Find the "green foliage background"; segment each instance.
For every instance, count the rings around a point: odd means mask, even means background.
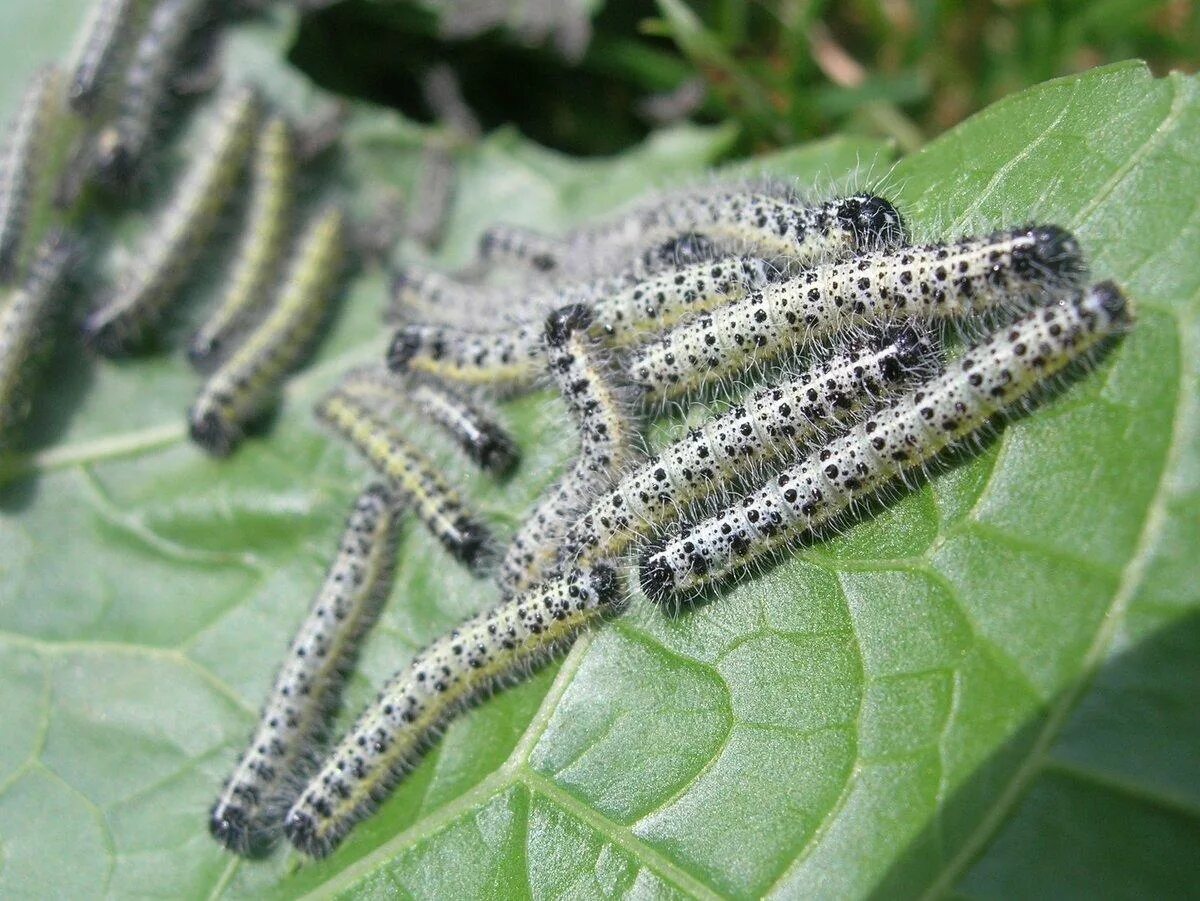
[[[893,165],[892,145],[867,138],[835,138],[787,149],[754,164],[827,188],[881,177],[922,239],[1036,218],[1073,228],[1101,277],[1117,278],[1137,306],[1139,325],[1093,372],[874,517],[690,613],[671,619],[636,597],[628,614],[583,638],[563,660],[462,717],[401,789],[330,858],[314,865],[284,851],[252,863],[229,858],[205,834],[205,811],[249,727],[290,631],[318,581],[364,469],[311,422],[310,403],[347,366],[381,354],[382,274],[359,278],[320,357],[290,385],[279,420],[228,462],[210,462],[184,440],[181,416],[197,385],[180,354],[116,365],[60,354],[26,454],[6,463],[0,530],[0,896],[566,895],[1162,896],[1195,893],[1200,867],[1200,724],[1194,698],[1200,679],[1200,366],[1197,168],[1200,164],[1200,84],[1126,63],[1047,83],[1002,101]],[[506,128],[468,151],[444,259],[464,260],[482,226],[499,217],[555,229],[606,210],[652,185],[705,170],[739,140],[736,127],[681,126],[660,132],[618,157],[579,162],[540,148]],[[354,681],[345,719],[420,645],[493,599],[490,587],[463,574],[415,527],[403,539],[398,586]],[[361,206],[367,186],[411,184],[422,129],[388,110],[356,107],[336,179]],[[507,408],[528,455],[516,479],[500,487],[461,473],[490,516],[511,526],[570,451],[551,400],[535,397]],[[0,31],[0,114],[8,111],[32,66],[66,51],[85,4],[77,0],[6,6]],[[240,27],[225,59],[231,74],[258,77],[300,111],[321,97],[281,60],[296,24],[282,16]]]

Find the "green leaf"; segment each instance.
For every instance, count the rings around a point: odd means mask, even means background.
[[[317,361],[290,384],[278,421],[226,463],[207,460],[183,440],[182,413],[198,385],[179,355],[119,364],[63,365],[36,430],[45,440],[0,494],[0,895],[318,895],[758,895],[1175,893],[1195,884],[1200,782],[1196,748],[1198,484],[1196,170],[1200,132],[1197,81],[1123,65],[1048,84],[997,105],[898,165],[885,181],[922,238],[1040,218],[1076,229],[1100,275],[1118,278],[1138,306],[1139,326],[1101,365],[988,444],[839,537],[814,546],[699,610],[671,619],[637,598],[628,614],[584,637],[563,660],[463,715],[395,795],[328,860],[311,864],[284,850],[258,862],[231,859],[206,836],[205,811],[244,739],[291,630],[319,581],[350,501],[366,477],[361,464],[311,422],[310,403],[347,366],[381,353],[382,275],[360,278]],[[577,164],[500,131],[468,155],[445,258],[463,260],[482,226],[499,218],[557,228],[598,213],[663,180],[700,171],[728,148],[730,132],[689,128],[663,133],[619,159]],[[494,599],[492,589],[462,573],[415,527],[402,540],[398,586],[354,680],[343,721],[422,644]],[[565,460],[568,443],[553,405],[536,396],[506,409],[528,454],[515,480],[500,486],[462,473],[489,516],[511,525]],[[365,191],[411,182],[420,132],[389,113],[359,110],[347,134],[343,187]],[[770,167],[826,187],[886,157],[872,144],[836,139],[779,156]],[[273,79],[269,55],[243,50],[234,64]]]

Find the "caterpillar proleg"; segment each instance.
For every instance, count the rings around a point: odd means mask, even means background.
[[[1070,234],[1054,226],[1033,226],[947,245],[933,245],[875,252],[842,262],[814,266],[789,279],[773,283],[740,300],[690,320],[634,354],[629,364],[632,381],[649,396],[674,397],[758,363],[767,363],[794,349],[852,327],[913,317],[925,319],[953,318],[991,309],[1005,302],[1020,303],[1024,296],[1071,284],[1083,268],[1078,244]]]
[[[363,639],[372,627],[392,585],[398,519],[403,506],[381,485],[371,485],[356,499],[340,542],[338,553],[297,632],[264,703],[259,722],[246,749],[225,784],[209,815],[210,833],[228,849],[245,854],[271,843],[281,831],[282,817],[317,764],[316,750],[324,741],[329,721],[339,705],[342,689]]]
[[[731,409],[699,425],[651,459],[625,473],[613,489],[598,496],[584,514],[576,519],[562,543],[564,560],[580,566],[599,558],[611,558],[625,551],[631,543],[686,511],[691,505],[753,474],[766,463],[791,459],[814,440],[852,419],[879,399],[896,393],[904,384],[936,367],[936,355],[929,338],[909,326],[895,332],[881,334],[811,367],[798,376],[752,390]]]
[[[651,599],[663,602],[711,583],[817,528],[904,473],[924,466],[947,446],[976,432],[996,413],[1013,404],[1105,338],[1123,331],[1131,321],[1125,299],[1115,285],[1106,282],[1046,307],[1032,311],[1012,325],[1004,326],[949,366],[946,372],[875,412],[842,436],[777,474],[732,505],[668,538],[648,546],[639,567],[642,588]]]
[[[193,262],[210,235],[221,212],[232,195],[252,143],[260,108],[255,90],[245,86],[220,99],[207,148],[189,165],[180,185],[144,239],[144,245],[125,273],[113,297],[89,316],[84,325],[84,336],[89,345],[101,354],[114,355],[131,351],[155,324],[189,273]]]
[[[624,598],[616,572],[605,563],[588,570],[577,570],[521,594],[468,621],[426,648],[386,684],[375,702],[369,706],[299,796],[284,820],[284,830],[295,847],[312,857],[326,856],[356,822],[368,816],[431,742],[441,726],[466,703],[503,679],[538,663],[571,640],[581,629],[619,608]]]

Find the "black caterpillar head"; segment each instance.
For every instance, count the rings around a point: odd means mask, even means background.
[[[1013,270],[1022,278],[1034,281],[1047,275],[1068,283],[1075,282],[1085,270],[1081,249],[1077,240],[1071,233],[1055,225],[1036,225],[1020,230],[1014,237],[1019,239],[1013,253]]]
[[[865,194],[846,198],[839,202],[836,212],[837,221],[855,236],[856,245],[862,249],[882,248],[901,244],[906,238],[906,231],[903,219],[892,203],[875,195]]]
[[[561,347],[573,333],[585,329],[590,326],[592,319],[592,311],[584,304],[572,304],[557,309],[548,316],[545,326],[545,335],[547,343],[552,347]]]
[[[408,327],[401,327],[395,334],[387,355],[387,367],[394,372],[402,373],[407,371],[410,363],[422,346],[421,337]]]

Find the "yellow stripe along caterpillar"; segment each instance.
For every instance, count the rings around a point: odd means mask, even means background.
[[[125,74],[115,121],[100,132],[97,141],[97,165],[101,175],[118,182],[128,181],[140,163],[151,140],[156,119],[168,91],[170,78],[178,65],[185,45],[192,35],[207,4],[202,0],[158,0],[138,41]]]
[[[636,432],[620,390],[601,355],[599,344],[586,335],[591,318],[586,306],[573,305],[552,313],[545,326],[547,366],[580,435],[578,456],[568,472],[546,493],[513,536],[497,572],[497,582],[506,595],[522,591],[539,582],[558,561],[561,538],[569,526],[571,517],[585,508],[590,500],[614,482],[618,473],[636,458]]]
[[[309,856],[320,857],[330,852],[354,824],[368,815],[419,757],[450,717],[467,703],[503,679],[540,662],[570,641],[580,630],[620,608],[624,596],[615,570],[601,563],[590,570],[576,570],[507,601],[466,622],[426,648],[388,682],[308,784],[286,816],[283,827],[293,845]]]
[[[84,338],[95,351],[109,356],[131,351],[154,325],[188,275],[193,262],[213,230],[221,212],[232,195],[252,143],[260,108],[256,93],[249,86],[232,92],[219,100],[207,147],[191,162],[179,186],[144,238],[144,246],[122,275],[119,287],[107,303],[92,312],[84,324]]]
[[[253,853],[271,844],[282,827],[282,817],[317,764],[316,751],[324,742],[328,725],[340,702],[342,690],[363,639],[374,624],[392,586],[399,517],[404,507],[384,488],[377,484],[369,486],[356,500],[347,521],[337,553],[292,642],[263,705],[256,729],[209,813],[209,832],[225,847],[242,854]]]
[[[364,400],[337,389],[317,404],[316,416],[357,449],[373,468],[391,481],[395,488],[411,500],[417,517],[452,556],[478,573],[488,564],[494,546],[490,530],[479,516],[470,510],[432,461],[409,441],[402,430],[388,422]]]
[[[653,458],[626,472],[611,490],[598,496],[568,531],[563,541],[563,559],[574,566],[617,556],[644,535],[680,515],[692,505],[750,476],[768,463],[794,458],[804,447],[869,409],[877,399],[895,394],[904,385],[938,367],[938,355],[929,339],[908,325],[897,332],[883,333],[816,364],[796,377],[753,389],[733,407],[692,429]]]
[[[68,88],[68,102],[76,113],[87,117],[93,112],[99,95],[116,59],[119,45],[125,40],[127,29],[131,22],[134,0],[95,0],[82,33],[83,37],[76,55]]]
[[[277,115],[267,122],[258,135],[252,169],[252,192],[234,264],[223,294],[216,308],[193,337],[188,352],[191,361],[198,365],[219,354],[225,343],[262,303],[279,268],[289,233],[295,166],[293,140],[289,124]]]
[[[24,395],[32,379],[31,369],[37,358],[39,349],[70,270],[76,248],[75,240],[61,231],[50,231],[42,240],[24,283],[0,300],[0,447],[9,443],[10,431],[26,411],[27,399]]]
[[[38,71],[29,82],[7,134],[0,184],[0,280],[9,280],[15,273],[21,252],[40,169],[47,155],[47,146],[55,120],[62,110],[63,72],[54,66],[47,66]]]
[[[344,217],[341,210],[331,207],[314,215],[299,240],[278,297],[268,314],[206,382],[188,415],[191,438],[208,452],[221,456],[229,454],[241,437],[245,425],[257,417],[272,400],[286,376],[309,351],[329,313],[335,294],[344,252]]]
[[[1083,269],[1079,247],[1071,235],[1055,226],[1034,226],[945,245],[932,245],[869,253],[843,262],[818,265],[688,321],[640,350],[630,358],[630,378],[647,396],[672,398],[757,364],[768,363],[793,350],[852,327],[909,318],[960,318],[1007,303],[1020,305],[1025,295],[1071,284]]]
[[[1126,329],[1131,319],[1123,296],[1112,283],[1102,283],[1070,298],[1030,312],[1012,325],[1004,326],[949,366],[946,372],[886,406],[800,462],[781,471],[746,496],[712,516],[650,546],[643,553],[639,569],[642,588],[651,599],[662,603],[715,582],[787,543],[807,535],[904,473],[924,467],[948,446],[975,433],[997,413],[1015,403],[1105,339]]]
[[[693,312],[708,310],[736,299],[767,283],[775,271],[771,265],[754,257],[732,257],[696,264],[683,269],[625,282],[621,277],[570,287],[559,295],[568,301],[581,302],[590,307],[592,328],[610,346],[623,346],[668,327]],[[388,363],[393,371],[422,373],[448,381],[514,390],[529,386],[540,372],[542,324],[526,321],[506,329],[489,332],[475,332],[452,326],[414,324],[399,328],[389,350]]]

